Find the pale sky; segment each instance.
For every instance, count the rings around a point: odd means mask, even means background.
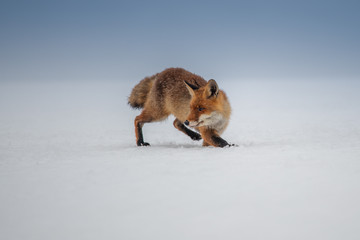
[[[292,79],[343,78],[360,79],[360,2],[343,0],[309,1],[184,1],[0,1],[0,80],[100,80],[104,79],[125,80],[137,80],[169,67],[182,67],[209,78],[235,79],[254,78],[287,78]]]

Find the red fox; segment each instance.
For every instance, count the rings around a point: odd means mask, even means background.
[[[203,139],[203,146],[213,146],[218,147],[233,146],[220,137],[228,124],[231,112],[231,108],[229,102],[225,93],[219,89],[215,80],[211,79],[208,82],[201,77],[185,70],[181,68],[170,68],[150,77],[146,77],[134,87],[128,100],[131,107],[136,108],[143,108],[141,114],[136,117],[134,122],[135,128],[136,142],[138,146],[149,146],[150,144],[144,141],[142,130],[143,125],[147,123],[164,120],[171,114],[176,117],[173,123],[174,127],[187,135],[194,140],[199,140]],[[185,126],[193,127],[197,132],[195,132]]]

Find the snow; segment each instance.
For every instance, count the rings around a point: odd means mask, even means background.
[[[132,110],[126,103],[127,97],[136,81],[73,81],[51,82],[36,81],[0,82],[0,225],[1,239],[11,240],[20,239],[180,239],[360,239],[360,109],[359,82],[349,80],[225,80],[218,80],[219,86],[227,92],[233,108],[232,118],[223,138],[239,147],[223,148],[201,148],[201,142],[194,142],[172,126],[172,117],[164,122],[144,125],[144,137],[152,147],[135,147],[133,120],[140,111]]]

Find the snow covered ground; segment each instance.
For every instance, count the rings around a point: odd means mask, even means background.
[[[0,82],[0,225],[1,239],[8,240],[25,239],[29,240],[100,239],[266,239],[360,239],[360,84],[355,81],[293,80],[249,80],[235,81],[218,79],[219,86],[227,92],[233,108],[233,114],[229,127],[223,135],[224,139],[240,146],[223,149],[201,147],[201,143],[192,141],[172,126],[172,118],[164,122],[144,125],[144,138],[153,146],[140,148],[135,146],[133,119],[140,112],[132,109],[126,104],[131,89],[136,82],[95,81],[91,82],[72,81],[56,82]]]

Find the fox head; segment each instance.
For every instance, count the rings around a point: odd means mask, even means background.
[[[215,80],[211,79],[205,86],[198,87],[189,83],[185,81],[185,84],[191,96],[190,108],[190,112],[184,124],[193,127],[201,127],[205,126],[211,128],[221,131],[226,127],[230,113],[230,107],[224,93],[220,91],[218,86]]]

